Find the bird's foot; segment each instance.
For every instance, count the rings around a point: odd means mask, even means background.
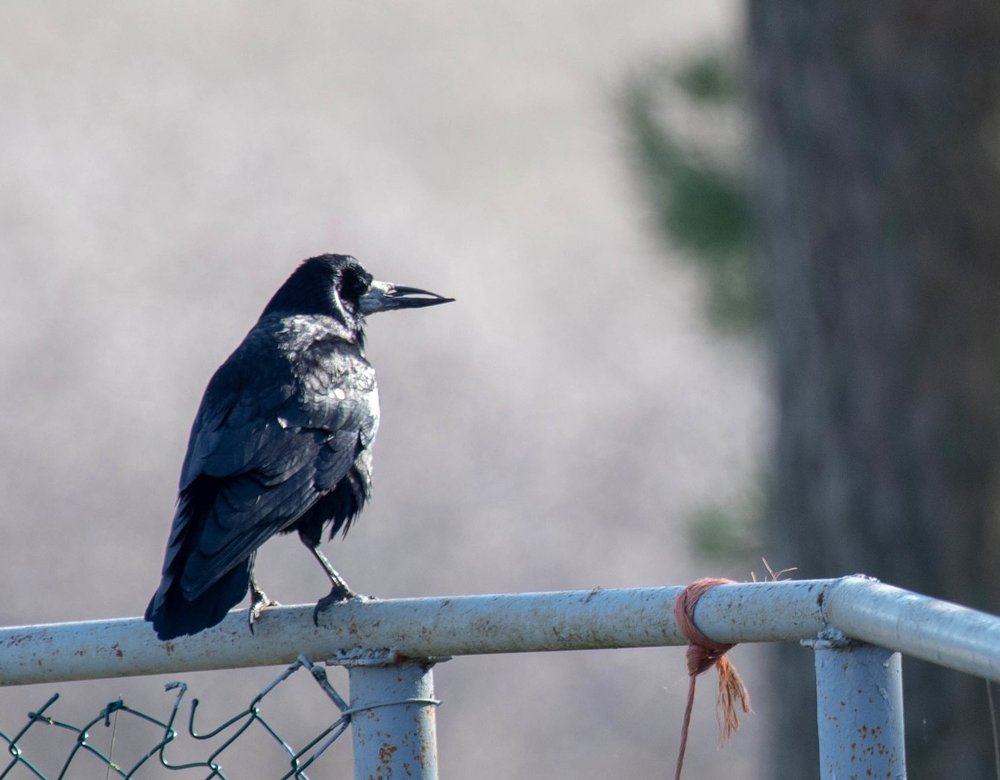
[[[328,595],[318,600],[315,606],[313,614],[314,625],[319,626],[319,614],[334,604],[341,603],[348,600],[358,598],[363,599],[365,598],[356,594],[341,580],[340,584],[335,584]]]
[[[263,612],[268,608],[275,606],[280,606],[279,602],[269,598],[265,592],[258,588],[256,588],[251,591],[252,598],[248,618],[250,632],[254,633],[254,628],[255,624],[260,618]]]

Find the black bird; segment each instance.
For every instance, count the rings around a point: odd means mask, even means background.
[[[454,300],[419,289],[378,282],[350,255],[324,255],[304,261],[270,300],[254,327],[210,380],[194,422],[180,476],[178,502],[165,554],[161,582],[145,613],[161,640],[195,633],[216,624],[250,591],[250,626],[270,602],[252,574],[256,551],[271,535],[296,531],[330,577],[332,590],[317,606],[354,596],[319,548],[324,526],[330,525],[330,539],[339,531],[346,533],[371,493],[372,447],[380,420],[375,373],[364,353],[364,316],[382,311],[436,305]]]

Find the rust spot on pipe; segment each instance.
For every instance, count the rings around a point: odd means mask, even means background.
[[[379,763],[383,766],[387,767],[391,765],[393,755],[398,749],[398,747],[387,742],[384,742],[379,749]]]

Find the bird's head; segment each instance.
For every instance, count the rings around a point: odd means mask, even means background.
[[[274,295],[261,316],[276,313],[299,314],[320,314],[334,317],[352,330],[359,330],[366,315],[396,309],[424,307],[449,302],[454,300],[419,288],[400,286],[375,280],[353,256],[328,254],[305,260]]]

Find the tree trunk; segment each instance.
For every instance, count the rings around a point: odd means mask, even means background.
[[[769,559],[776,568],[795,565],[804,578],[863,572],[897,585],[994,612],[1000,607],[1000,7],[995,0],[953,4],[929,0],[868,2],[749,0],[749,19],[758,143],[755,197],[765,266],[779,410]],[[985,682],[906,659],[904,677],[910,778],[993,777],[992,740]],[[780,648],[774,682],[776,733],[770,776],[799,780],[817,775],[814,680],[811,653],[794,645]]]

